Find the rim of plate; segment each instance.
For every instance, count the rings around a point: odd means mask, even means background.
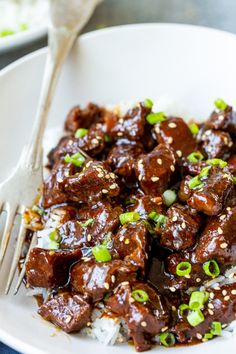
[[[199,32],[209,32],[216,35],[231,38],[236,41],[236,34],[229,32],[217,29],[204,26],[199,26],[187,24],[169,23],[142,23],[140,24],[132,24],[116,26],[112,26],[107,28],[91,31],[81,35],[77,40],[85,41],[90,39],[117,32],[121,32],[126,31],[149,27],[158,28],[170,28],[179,30],[183,29],[188,30]],[[48,354],[48,352],[44,350],[39,349],[34,346],[29,344],[22,340],[17,338],[13,335],[6,331],[0,328],[0,341],[1,341],[12,348],[25,354]],[[0,71],[0,78],[2,77],[12,70],[16,69],[17,67],[47,51],[47,47],[44,47],[26,55],[8,65]]]

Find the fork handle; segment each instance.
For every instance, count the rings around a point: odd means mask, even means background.
[[[47,55],[46,63],[37,111],[30,141],[25,150],[25,155],[26,159],[25,162],[27,168],[31,168],[32,170],[40,168],[42,161],[42,145],[43,137],[46,125],[48,119],[49,111],[60,72],[65,59],[71,48],[77,36],[77,32],[73,32],[65,27],[57,29],[50,25],[49,32],[49,47]]]

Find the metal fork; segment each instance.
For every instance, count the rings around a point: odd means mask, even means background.
[[[73,44],[79,32],[91,16],[96,6],[102,0],[50,0],[49,48],[47,58],[41,91],[38,108],[31,138],[29,144],[24,148],[17,166],[11,175],[0,186],[0,212],[5,211],[7,216],[0,247],[0,268],[8,247],[16,215],[21,215],[21,223],[11,264],[9,268],[7,283],[5,290],[6,295],[9,292],[17,267],[25,240],[26,231],[22,217],[26,207],[32,206],[39,189],[43,181],[43,177],[42,158],[43,154],[42,141],[50,108],[56,85],[63,63]],[[25,260],[14,291],[15,295],[18,291],[25,274]],[[31,241],[29,250],[36,244],[36,235]]]

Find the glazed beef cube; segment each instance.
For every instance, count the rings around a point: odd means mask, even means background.
[[[115,314],[122,317],[125,321],[128,327],[129,335],[134,341],[135,349],[140,352],[150,349],[152,345],[151,338],[162,330],[168,324],[169,320],[167,308],[163,299],[156,289],[155,290],[145,283],[139,283],[129,284],[128,282],[125,284],[120,284],[111,297],[107,300],[107,308]],[[136,289],[145,291],[149,295],[149,299],[146,303],[141,303],[134,300],[132,296],[132,291],[138,290]]]
[[[228,207],[220,214],[216,216],[211,218],[208,222],[205,229],[200,237],[199,241],[194,253],[195,257],[198,262],[204,262],[211,259],[214,259],[223,264],[234,264],[236,261],[236,206],[232,208]]]
[[[51,322],[62,329],[64,331],[68,333],[77,332],[87,325],[90,320],[92,309],[91,305],[84,300],[82,296],[78,295],[71,295],[67,293],[62,294],[57,296],[43,304],[39,309],[38,312],[44,319]]]
[[[84,203],[93,202],[103,198],[112,197],[119,195],[120,189],[117,183],[117,178],[115,174],[110,172],[110,170],[106,163],[100,162],[90,162],[83,168],[82,172],[75,176],[69,177],[66,180],[65,186],[65,190],[67,194],[67,200]]]
[[[146,227],[142,221],[138,222],[125,224],[117,233],[114,238],[114,245],[113,243],[115,249],[118,253],[120,258],[124,260],[133,264],[138,267],[144,272],[146,263],[147,263],[148,253],[150,242],[149,238],[147,234],[147,230]]]
[[[212,322],[216,321],[222,324],[228,324],[234,320],[235,320],[236,308],[236,284],[234,283],[215,288],[206,289],[210,296],[208,300],[205,304],[203,312],[204,316],[204,321],[197,326],[193,327],[189,324],[187,320],[186,315],[180,318],[178,322],[172,331],[176,334],[177,342],[184,343],[188,343],[195,342],[197,339],[201,341],[205,333],[209,333],[211,329]]]
[[[143,147],[141,143],[137,143],[133,144],[121,144],[112,148],[108,156],[108,163],[115,169],[115,173],[126,178],[131,176],[133,174],[134,166],[135,159],[139,157],[138,156],[144,152],[144,151]]]
[[[180,161],[180,158],[188,156],[191,152],[196,151],[197,147],[197,143],[188,126],[182,118],[172,117],[164,121],[159,125],[156,125],[154,130],[156,134],[157,139],[159,143],[169,145],[173,150],[177,161]]]
[[[201,139],[201,149],[202,149],[205,156],[209,159],[218,158],[227,159],[229,156],[231,147],[233,146],[233,142],[230,136],[227,132],[221,131],[209,130],[207,130],[202,134]]]
[[[236,135],[236,115],[231,106],[227,106],[226,110],[218,112],[214,111],[211,115],[207,122],[205,123],[205,127],[206,129],[210,129],[221,130],[226,131],[233,135]]]
[[[131,195],[131,199],[135,202],[130,205],[127,208],[128,211],[133,211],[138,212],[142,220],[143,219],[148,219],[151,212],[154,211],[157,213],[162,213],[162,208],[161,206],[162,202],[162,198],[160,197],[153,197],[146,195],[142,196],[138,196],[132,197]]]
[[[29,258],[26,264],[26,269],[27,281],[30,286],[35,287],[51,288],[65,285],[67,283],[69,276],[69,271],[72,264],[80,260],[82,254],[80,249],[62,251],[64,250],[50,250],[38,248],[33,248],[30,252]]]
[[[201,172],[202,168],[206,167],[207,165],[205,161],[201,161],[194,163],[191,162],[187,160],[184,160],[183,163],[183,170],[184,174],[191,175],[191,176],[195,176],[199,174]]]
[[[161,236],[160,240],[160,244],[170,249],[177,251],[187,249],[195,244],[197,234],[201,225],[201,219],[195,210],[192,209],[187,206],[183,206],[176,203],[168,209],[167,214],[167,221],[164,229]]]
[[[138,161],[135,162],[135,174],[139,181],[140,186],[146,195],[157,196],[163,193],[167,188],[174,171],[175,171],[175,159],[173,153],[164,145],[160,144],[151,152],[145,155],[141,155]]]
[[[91,124],[97,123],[103,121],[106,111],[104,108],[100,107],[95,104],[91,103],[89,103],[86,108],[82,109],[81,110],[80,106],[76,106],[68,113],[65,124],[65,130],[67,130],[74,133],[79,128],[90,128]]]
[[[109,262],[101,263],[103,262],[97,262],[93,260],[77,264],[72,268],[71,275],[71,283],[73,290],[82,294],[87,295],[95,302],[103,299],[106,293],[113,289],[121,282],[129,280],[136,280],[136,275],[137,267],[120,260],[112,260]]]
[[[113,122],[113,126],[110,125],[108,132],[114,140],[125,139],[132,141],[139,141],[143,138],[146,121],[146,115],[151,111],[144,106],[144,105],[140,103],[134,108],[129,110],[124,117],[120,118]]]
[[[233,187],[232,175],[229,173],[227,168],[223,169],[215,167],[211,167],[208,177],[203,181],[201,188],[189,189],[187,180],[190,180],[189,176],[187,176],[186,180],[182,181],[179,195],[182,200],[187,200],[188,205],[191,207],[208,215],[216,215],[221,212],[223,208],[228,197],[233,190],[234,186]]]
[[[59,243],[61,248],[69,248],[85,246],[93,246],[98,243],[101,243],[106,236],[119,226],[119,216],[123,211],[120,206],[115,206],[111,205],[108,201],[99,202],[91,207],[86,206],[79,208],[79,216],[77,220],[71,220],[62,225],[59,229],[59,234],[63,240]]]
[[[236,176],[236,155],[233,155],[229,158],[228,163],[228,168],[232,175]]]

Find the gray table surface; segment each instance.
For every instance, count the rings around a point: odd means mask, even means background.
[[[183,23],[212,27],[236,33],[236,22],[235,18],[236,10],[236,0],[105,0],[96,10],[93,16],[82,32],[86,32],[104,27],[124,24],[152,22]],[[10,52],[6,53],[0,55],[0,69],[19,58],[33,51],[45,46],[47,42],[46,37],[34,43]],[[17,354],[17,352],[0,343],[0,354]],[[60,353],[57,348],[57,354],[61,354]]]

